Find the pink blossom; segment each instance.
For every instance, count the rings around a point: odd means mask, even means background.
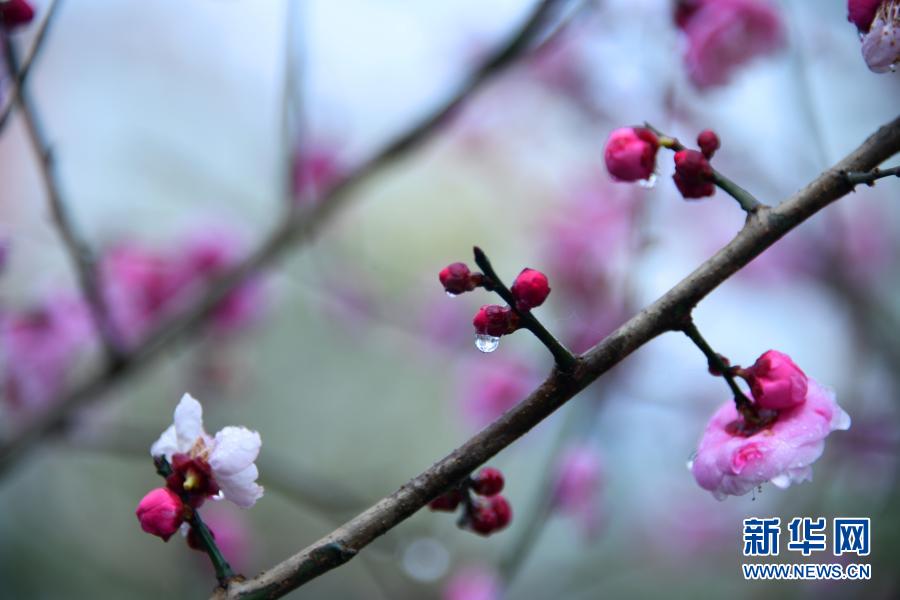
[[[588,536],[596,533],[599,525],[599,509],[598,502],[603,480],[603,467],[601,459],[595,449],[587,445],[575,445],[568,448],[561,456],[556,466],[556,479],[553,485],[553,506],[560,512],[577,518]]]
[[[460,395],[464,416],[474,427],[481,427],[491,422],[525,398],[533,387],[535,377],[531,371],[518,363],[491,360],[487,366],[476,366],[468,362],[462,374],[464,383]]]
[[[0,318],[0,345],[6,360],[6,372],[4,376],[4,396],[14,410],[28,412],[43,408],[61,392],[65,384],[67,374],[76,362],[80,353],[91,341],[93,326],[87,308],[80,300],[65,296],[54,296],[32,310],[16,314],[7,314]]]
[[[499,600],[502,593],[502,588],[500,580],[494,572],[482,566],[472,565],[463,568],[454,573],[445,586],[442,595],[443,600]]]
[[[740,435],[734,426],[741,419],[732,401],[728,401],[719,408],[709,422],[690,467],[698,484],[720,500],[729,495],[742,495],[765,482],[770,482],[781,488],[812,479],[811,465],[824,451],[824,440],[832,431],[849,429],[850,418],[835,401],[833,393],[809,378],[805,402],[792,408],[778,412],[774,422],[749,436]]]
[[[699,88],[706,88],[725,84],[736,69],[757,57],[772,53],[784,45],[784,29],[778,12],[765,0],[701,0],[683,21],[683,28],[687,41],[687,49],[684,57],[690,79]]]
[[[179,496],[167,488],[156,488],[143,497],[136,510],[136,514],[142,529],[146,532],[159,537],[166,541],[178,530],[184,521],[185,506]]]
[[[862,38],[862,53],[866,63],[870,70],[877,73],[893,71],[900,60],[900,0],[884,0],[877,12],[867,33]]]
[[[246,253],[240,239],[233,231],[219,227],[206,227],[194,231],[174,245],[174,249],[166,250],[152,249],[133,243],[124,243],[112,247],[102,256],[101,265],[105,294],[113,322],[127,343],[134,345],[162,322],[183,310],[214,280],[239,262]],[[241,329],[256,321],[264,308],[264,291],[260,280],[252,276],[235,288],[213,309],[210,326],[216,333],[231,333]]]
[[[750,385],[755,403],[761,408],[772,410],[782,410],[792,408],[801,404],[805,401],[807,395],[808,379],[804,373],[791,359],[788,355],[774,350],[769,350],[758,358],[754,365],[744,370],[742,374]]]
[[[607,169],[612,178],[617,181],[630,182],[649,179],[654,174],[656,154],[660,145],[656,136],[648,129],[637,127],[627,127],[613,130],[607,141],[604,152],[604,157]]]

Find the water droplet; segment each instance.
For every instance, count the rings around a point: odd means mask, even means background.
[[[897,68],[897,62],[893,62],[889,67],[891,72],[896,72]]]
[[[694,462],[696,458],[697,454],[696,450],[695,452],[692,452],[686,464],[688,469],[688,470],[692,470]]]
[[[501,338],[485,334],[476,334],[475,343],[476,348],[482,352],[486,353],[490,353],[496,350],[499,345],[500,339]]]
[[[449,291],[445,291],[447,296],[452,298],[457,296],[460,294],[456,294]]]
[[[654,172],[646,179],[640,180],[636,183],[642,187],[648,189],[652,189],[655,187],[657,180],[657,176]]]

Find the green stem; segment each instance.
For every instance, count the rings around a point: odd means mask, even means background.
[[[234,577],[234,573],[231,567],[217,546],[211,532],[202,519],[197,509],[193,508],[188,522],[193,530],[197,533],[200,543],[212,562],[218,582],[223,586],[227,585],[228,580]],[[165,457],[154,457],[154,462],[158,474],[164,478],[168,477],[172,472],[171,466]],[[188,505],[187,495],[183,491],[180,495],[183,502]]]
[[[479,247],[474,247],[475,262],[482,271],[486,278],[490,280],[490,290],[496,292],[505,301],[519,317],[521,326],[534,334],[547,348],[551,353],[560,369],[567,372],[572,371],[577,363],[577,358],[567,349],[527,310],[523,311],[518,309],[514,298],[511,292],[503,283],[497,275],[487,257]]]

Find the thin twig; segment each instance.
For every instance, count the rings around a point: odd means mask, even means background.
[[[216,543],[212,534],[202,519],[197,508],[191,507],[188,522],[191,528],[197,535],[200,544],[209,557],[213,565],[218,582],[224,587],[235,575],[230,565],[222,554]],[[165,457],[155,457],[154,462],[158,474],[165,479],[172,474],[171,466]],[[185,492],[179,494],[185,506],[189,506],[189,498]]]
[[[3,101],[0,111],[0,133],[3,130],[11,114],[18,97],[18,90],[24,87],[34,62],[44,45],[51,24],[63,0],[52,0],[47,10],[46,15],[35,34],[31,48],[20,64],[18,70],[10,72],[9,75],[12,79],[12,87],[11,92]]]
[[[0,446],[0,475],[4,472],[38,440],[63,426],[72,412],[85,405],[125,377],[147,366],[175,342],[203,325],[212,311],[230,291],[242,283],[246,278],[272,263],[288,250],[309,242],[323,225],[332,219],[363,185],[395,161],[403,158],[426,142],[444,126],[482,86],[512,66],[541,38],[538,48],[550,42],[564,24],[558,24],[548,34],[547,29],[556,8],[564,4],[566,0],[543,0],[520,28],[465,81],[452,96],[429,115],[417,122],[368,161],[332,186],[324,197],[308,211],[295,213],[281,223],[246,260],[216,280],[204,296],[182,314],[164,323],[138,348],[125,354],[120,361],[107,365],[87,381],[70,392]]]
[[[574,369],[577,363],[577,358],[543,326],[529,310],[519,310],[511,292],[497,275],[486,255],[478,246],[473,249],[476,263],[491,283],[491,290],[501,296],[519,317],[521,326],[530,331],[548,348],[560,369],[564,371],[570,371]]]
[[[892,176],[900,178],[900,166],[897,166],[889,168],[883,169],[876,168],[866,172],[846,172],[844,175],[848,182],[854,186],[861,184],[872,186],[876,180]]]
[[[124,355],[109,316],[92,252],[78,232],[62,196],[61,185],[57,177],[53,162],[53,152],[41,128],[37,112],[25,87],[19,86],[16,92],[16,103],[20,108],[31,143],[38,157],[39,167],[46,191],[51,215],[77,276],[82,293],[87,303],[99,336],[111,363],[119,362]],[[2,32],[3,48],[8,70],[13,73],[19,73],[19,63],[15,47],[7,32]]]
[[[743,210],[749,214],[755,213],[762,208],[767,206],[759,201],[749,192],[715,169],[712,169],[713,173],[713,183],[735,199]],[[687,148],[676,138],[668,136],[650,124],[645,122],[644,126],[652,131],[665,142],[663,146],[677,152]]]
[[[428,469],[353,519],[313,544],[250,580],[234,583],[214,594],[215,599],[277,598],[348,561],[367,545],[409,517],[451,485],[487,461],[530,430],[595,380],[640,347],[665,332],[678,330],[696,305],[719,285],[809,217],[852,190],[842,172],[869,170],[900,151],[900,121],[900,116],[882,127],[836,166],[824,172],[803,189],[774,208],[764,208],[752,215],[734,239],[678,284],[580,357],[581,362],[573,374],[565,374],[555,369],[541,385],[517,405]]]
[[[710,372],[714,373],[723,377],[731,390],[738,410],[742,415],[749,411],[753,411],[753,403],[744,393],[737,384],[732,370],[719,353],[715,352],[699,331],[692,319],[686,319],[681,329],[701,351],[707,359]]]

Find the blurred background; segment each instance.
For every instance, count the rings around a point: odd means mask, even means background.
[[[526,265],[547,273],[553,292],[536,316],[574,350],[584,351],[695,268],[740,230],[745,214],[722,192],[702,201],[683,201],[671,181],[671,158],[662,150],[653,188],[613,183],[602,162],[603,144],[613,128],[646,121],[689,144],[706,127],[723,139],[714,165],[770,205],[787,197],[897,114],[900,76],[869,72],[842,0],[762,2],[774,17],[763,29],[740,23],[711,37],[716,65],[690,59],[700,33],[675,21],[669,0],[598,0],[581,7],[552,39],[488,85],[422,148],[374,177],[314,239],[248,284],[210,325],[82,410],[66,433],[49,439],[0,481],[0,596],[11,598],[205,597],[215,584],[208,560],[175,537],[165,544],[141,531],[133,512],[140,497],[159,484],[148,451],[186,390],[204,404],[207,431],[238,423],[261,432],[260,480],[267,493],[249,512],[214,502],[202,510],[232,566],[249,577],[311,543],[417,474],[524,397],[552,366],[545,348],[524,332],[506,337],[491,355],[475,350],[471,318],[478,306],[498,301],[483,291],[448,299],[437,281],[437,271],[482,246],[507,284]],[[730,397],[723,382],[707,375],[705,359],[685,337],[670,333],[645,346],[489,464],[503,470],[514,515],[510,528],[486,538],[455,528],[455,516],[422,510],[341,567],[293,593],[296,598],[446,598],[450,599],[644,597],[897,597],[900,546],[898,260],[900,185],[887,179],[824,210],[718,289],[696,309],[696,323],[716,350],[744,366],[772,347],[790,354],[809,376],[834,390],[854,425],[829,437],[811,483],[718,501],[695,483],[686,465],[713,410]],[[310,210],[328,186],[437,105],[532,12],[530,1],[201,0],[152,2],[83,0],[61,3],[27,84],[55,153],[57,171],[75,222],[98,254],[115,320],[133,345],[209,277],[253,248],[291,210]],[[10,435],[93,370],[98,353],[78,300],[76,282],[48,212],[42,180],[21,119],[15,111],[0,134],[0,300],[4,389],[0,433]],[[741,575],[741,520],[749,516],[871,516],[873,577],[867,582],[745,582]],[[24,54],[52,2],[39,0],[35,22],[12,35]],[[805,560],[784,551],[778,562]]]

